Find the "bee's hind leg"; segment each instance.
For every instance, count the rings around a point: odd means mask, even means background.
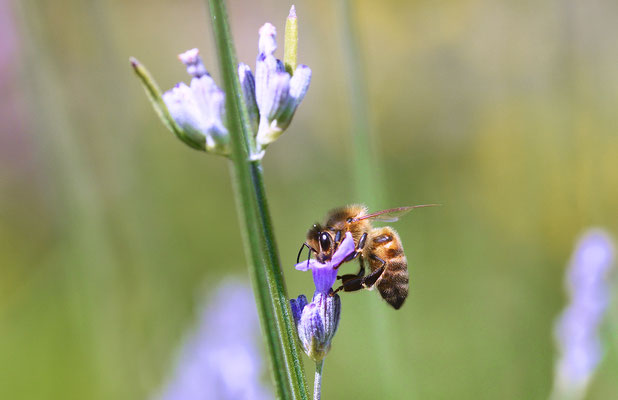
[[[342,290],[348,292],[371,288],[377,281],[384,271],[384,266],[381,267],[367,275],[363,277],[364,273],[364,267],[362,263],[362,257],[361,260],[361,271],[359,271],[360,275],[349,274],[337,278],[342,280],[342,285],[335,290],[332,295]]]

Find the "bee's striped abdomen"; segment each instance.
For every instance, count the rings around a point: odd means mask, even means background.
[[[407,266],[407,262],[401,242],[397,233],[391,227],[385,227],[381,228],[375,228],[371,233],[371,243],[368,250],[371,270],[374,271],[382,266],[382,262],[376,259],[380,259],[384,261],[384,270],[380,277],[376,283],[378,290],[383,298],[392,306],[396,309],[399,309],[407,297],[409,284],[409,280]]]

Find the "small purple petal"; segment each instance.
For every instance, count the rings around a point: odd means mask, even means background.
[[[333,256],[331,261],[333,268],[337,268],[344,260],[346,257],[355,251],[355,245],[353,237],[351,233],[347,231],[345,238]]]
[[[323,293],[328,293],[332,287],[336,280],[337,274],[337,270],[333,269],[331,263],[323,264],[322,263],[323,267],[319,268],[313,268],[313,278],[316,289],[316,292]]]
[[[309,260],[309,262],[305,261],[299,263],[295,265],[295,269],[297,270],[304,271],[311,270],[315,268],[320,268],[325,265],[324,264],[320,264],[317,260],[313,259]]]

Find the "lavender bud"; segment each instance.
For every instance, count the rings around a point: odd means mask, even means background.
[[[197,49],[193,49],[179,55],[179,59],[187,66],[187,70],[193,77],[190,86],[181,83],[171,90],[164,93],[162,98],[172,118],[185,133],[192,138],[200,138],[205,144],[206,150],[214,153],[225,154],[229,153],[228,143],[230,138],[223,122],[225,115],[225,94],[216,84],[205,68],[199,56]]]
[[[297,299],[291,299],[290,302],[291,309],[295,324],[296,326],[300,322],[302,311],[304,308],[308,303],[306,296],[301,294]]]
[[[185,84],[181,82],[161,96],[171,116],[178,126],[186,135],[194,141],[202,144],[203,148],[206,138],[206,136],[201,127],[201,118],[200,111],[191,89]]]
[[[265,23],[259,30],[259,35],[258,48],[259,52],[272,55],[277,48],[276,39],[276,29],[273,25],[269,23]]]
[[[248,65],[240,62],[238,69],[239,80],[243,94],[243,98],[245,102],[253,128],[257,130],[259,113],[257,106],[255,94],[255,79]]]
[[[608,234],[600,230],[590,230],[584,234],[578,243],[566,276],[566,284],[571,302],[555,324],[555,336],[560,355],[555,368],[554,399],[569,398],[582,398],[589,383],[602,357],[602,348],[598,331],[609,302],[609,284],[607,278],[614,260],[614,247]]]
[[[258,151],[265,149],[268,145],[277,139],[289,125],[296,109],[306,92],[310,82],[311,72],[307,66],[299,66],[292,77],[286,70],[283,62],[275,58],[274,53],[276,49],[276,29],[270,24],[265,24],[260,30],[260,36],[258,46],[260,52],[257,59],[255,81],[256,101],[260,118],[256,141],[258,145]]]
[[[192,76],[198,78],[204,75],[209,75],[199,55],[199,51],[196,47],[192,49],[178,55],[179,60],[185,64],[187,68],[187,72]]]
[[[337,294],[316,292],[311,303],[306,304],[306,299],[301,294],[297,301],[292,300],[291,305],[296,324],[299,339],[305,353],[314,361],[320,361],[326,356],[330,349],[332,340],[338,327],[341,310],[341,303],[340,298]]]

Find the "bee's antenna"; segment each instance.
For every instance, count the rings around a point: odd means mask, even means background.
[[[297,256],[297,260],[296,263],[298,264],[300,261],[300,257],[302,252],[305,246],[306,247],[309,249],[309,257],[310,259],[311,251],[313,250],[306,242],[302,244],[300,248]]]

